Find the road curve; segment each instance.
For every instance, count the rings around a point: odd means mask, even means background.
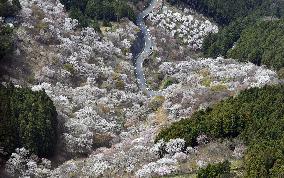
[[[150,33],[145,24],[144,19],[145,18],[149,15],[149,13],[153,11],[157,4],[159,0],[153,0],[149,3],[151,4],[142,12],[138,15],[137,20],[137,24],[141,31],[142,32],[145,43],[143,48],[141,52],[139,54],[134,60],[135,70],[136,75],[138,84],[140,89],[147,94],[147,96],[151,97],[154,96],[159,95],[158,92],[152,90],[147,87],[146,81],[143,69],[143,63],[145,59],[151,55],[153,48],[153,44]]]

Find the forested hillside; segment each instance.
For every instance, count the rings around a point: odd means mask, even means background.
[[[274,20],[272,21],[263,19],[265,20],[260,21],[253,25],[245,29],[241,34],[241,36],[237,43],[237,45],[232,49],[228,51],[228,56],[236,59],[240,59],[240,61],[249,61],[256,64],[261,65],[266,65],[278,70],[284,66],[284,20]]]
[[[279,69],[284,66],[282,62],[278,60],[284,58],[284,54],[278,51],[276,55],[270,55],[263,51],[263,47],[265,46],[266,50],[275,48],[279,51],[283,50],[280,43],[275,44],[271,37],[277,35],[280,40],[284,35],[283,31],[280,24],[279,28],[274,28],[280,22],[273,22],[274,19],[283,18],[284,12],[284,2],[280,0],[254,0],[250,1],[244,0],[235,1],[231,0],[219,0],[215,1],[211,0],[191,1],[185,0],[180,0],[199,12],[203,13],[214,20],[223,27],[217,34],[211,34],[204,40],[203,51],[206,56],[212,57],[216,57],[221,55],[227,57],[233,57],[242,61],[249,61],[259,65],[264,64],[276,69]],[[258,42],[254,49],[250,48],[245,51],[240,49],[244,49],[244,40]],[[264,28],[263,25],[274,27],[273,31],[266,31],[265,35],[260,39],[256,39],[260,36],[259,29]],[[236,47],[234,54],[230,53],[229,50],[235,45]],[[262,23],[261,28],[258,24],[265,20],[268,22]],[[172,3],[176,3],[178,1],[173,0]],[[260,46],[257,52],[255,49]],[[253,28],[257,28],[256,30],[252,31]],[[242,53],[237,55],[236,53]],[[268,62],[268,58],[270,58]]]
[[[163,139],[166,141],[176,138],[183,138],[188,146],[197,146],[197,137],[202,134],[205,134],[212,139],[223,138],[238,138],[243,140],[246,145],[248,145],[248,149],[245,155],[245,165],[246,175],[249,177],[276,177],[280,175],[284,175],[283,168],[284,164],[283,143],[284,138],[283,134],[284,126],[284,116],[283,118],[284,109],[283,105],[284,101],[284,85],[278,85],[274,86],[267,86],[263,88],[255,88],[243,91],[235,97],[232,97],[219,103],[208,109],[195,112],[191,118],[182,120],[163,130],[158,135],[157,140]]]
[[[53,153],[57,139],[57,113],[53,103],[44,91],[34,92],[29,89],[25,88],[17,88],[12,85],[9,85],[6,87],[0,84],[0,144],[5,154],[4,155],[0,154],[0,158],[8,158],[10,154],[14,152],[16,148],[20,148],[24,147],[30,150],[31,152],[40,156],[49,156]]]
[[[282,0],[149,0],[0,0],[0,173],[0,177],[65,178],[78,177],[135,177],[139,178],[160,177],[173,177],[177,178],[190,177],[204,178],[223,177],[281,177],[284,169],[284,117],[284,86],[275,69],[281,71],[284,78],[283,57],[283,4]],[[141,11],[144,16],[143,22],[135,23],[135,19]]]

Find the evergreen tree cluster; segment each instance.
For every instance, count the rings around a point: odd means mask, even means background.
[[[54,149],[56,143],[57,137],[57,113],[53,103],[44,91],[33,92],[33,91],[27,88],[17,88],[12,85],[6,86],[0,85],[0,144],[4,149],[4,151],[8,154],[4,155],[0,155],[0,157],[5,158],[15,151],[16,148],[24,147],[39,156],[47,156],[51,155]]]
[[[239,40],[238,41],[236,47],[228,51],[228,56],[237,59],[239,59],[244,62],[249,61],[255,64],[261,65],[266,65],[278,70],[284,67],[284,19],[280,20],[264,21],[257,22],[255,25],[250,26],[243,31]]]
[[[120,1],[114,0],[61,0],[61,3],[65,5],[66,9],[70,12],[71,17],[77,19],[83,27],[88,26],[93,26],[94,28],[98,28],[98,20],[102,20],[106,24],[111,21],[119,21],[122,17],[127,17],[131,20],[135,20],[135,15],[133,9],[128,5],[128,1],[124,0],[118,0]]]
[[[191,118],[182,120],[173,124],[168,128],[163,129],[158,135],[156,140],[164,139],[166,141],[177,138],[182,138],[186,141],[187,145],[193,146],[197,145],[197,140],[198,135],[205,134],[212,139],[222,139],[239,138],[248,146],[248,150],[246,151],[244,160],[246,173],[247,177],[276,177],[280,175],[284,176],[284,136],[283,132],[284,128],[284,85],[277,85],[273,86],[266,86],[263,88],[254,88],[243,91],[235,97],[231,97],[221,102],[216,104],[212,107],[205,110],[197,111]]]

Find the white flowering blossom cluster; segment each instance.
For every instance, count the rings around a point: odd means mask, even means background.
[[[131,22],[126,20],[120,25],[116,25],[114,30],[101,35],[92,28],[79,29],[77,20],[68,18],[64,11],[64,7],[58,0],[52,1],[33,0],[33,1],[21,0],[22,7],[21,16],[23,17],[22,28],[17,31],[17,35],[23,40],[21,47],[32,60],[30,65],[39,70],[35,70],[35,78],[40,84],[32,87],[33,90],[38,90],[45,89],[46,93],[51,97],[55,104],[59,113],[59,117],[64,123],[64,128],[63,139],[65,143],[65,150],[72,153],[90,153],[95,144],[94,140],[95,134],[100,133],[115,139],[118,136],[123,127],[136,124],[135,119],[139,119],[145,111],[145,107],[139,103],[144,103],[147,98],[138,92],[138,88],[135,82],[134,70],[131,61],[130,44],[135,38],[135,34],[138,28]],[[122,49],[127,50],[127,54],[122,54]],[[50,45],[44,48],[41,45]],[[122,39],[123,43],[119,43]]]
[[[133,33],[133,31],[138,32],[139,30],[139,28],[133,23],[128,23],[124,20],[123,19],[120,23],[120,26],[122,27],[118,28],[115,24],[109,29],[106,30],[105,34],[108,40],[111,41],[117,46],[125,52],[125,54],[129,59],[132,58],[132,55],[129,50],[132,44],[132,40],[133,42],[136,38],[136,37]]]
[[[163,141],[165,140],[159,140],[150,150],[150,152],[154,154],[155,155],[159,156],[160,157],[164,154],[166,145],[167,144]]]
[[[166,30],[171,36],[181,40],[182,43],[188,45],[188,47],[194,50],[201,49],[204,38],[208,33],[218,33],[218,27],[209,21],[204,18],[197,17],[193,13],[189,13],[189,9],[184,9],[184,11],[180,13],[180,12],[172,10],[167,6],[165,5],[161,11],[157,12],[153,12],[149,14],[149,20],[155,25],[161,28]]]
[[[146,165],[145,165],[140,169],[136,172],[136,176],[139,177],[146,177],[163,176],[168,175],[174,173],[177,169],[177,165],[176,167],[177,161],[174,159],[167,158],[163,158],[156,161],[157,162],[152,162]]]
[[[185,142],[183,139],[178,138],[176,139],[172,139],[168,141],[170,142],[164,142],[163,140],[159,140],[149,151],[155,155],[160,156],[160,157],[164,155],[162,154],[169,154],[171,156],[175,155],[175,154],[183,152],[187,153],[191,153],[186,151]]]
[[[205,161],[203,160],[199,160],[197,161],[196,162],[196,163],[199,168],[203,168],[207,166],[209,164]]]
[[[166,149],[165,149],[167,153],[174,155],[176,153],[184,151],[182,150],[185,149],[185,141],[182,139],[171,139],[166,145]]]
[[[208,143],[208,137],[204,134],[199,135],[196,139],[197,143],[200,145]]]
[[[6,163],[6,167],[5,168],[7,173],[13,177],[17,176],[22,177],[47,177],[51,175],[51,161],[48,160],[44,158],[40,159],[35,155],[31,155],[27,149],[23,148],[18,148],[14,154],[13,152],[10,158]]]
[[[84,175],[88,177],[98,177],[103,175],[105,171],[109,169],[110,167],[109,163],[108,162],[104,160],[103,156],[101,154],[97,154],[92,157],[94,159],[90,159],[83,167],[80,165],[76,165],[70,161],[67,162],[59,169],[54,170],[53,175],[51,175],[55,177],[58,175],[65,175],[69,177],[70,177],[81,171],[85,173]]]
[[[83,160],[75,160],[67,162],[57,168],[53,172],[53,177],[59,177],[65,174],[69,174],[68,170],[69,171],[72,167],[72,174],[79,177],[81,176],[92,177],[98,177],[102,176],[109,177],[121,175],[125,174],[125,172],[129,174],[135,170],[144,162],[151,162],[155,156],[150,155],[149,150],[150,148],[146,145],[150,144],[148,140],[144,140],[144,138],[139,138],[137,139],[132,139],[124,140],[123,142],[116,144],[111,148],[102,148],[98,149],[92,154],[87,158]]]
[[[228,89],[233,91],[238,87],[244,85],[248,87],[261,87],[269,83],[277,82],[277,77],[275,72],[271,70],[267,69],[263,67],[258,67],[251,63],[239,63],[232,59],[226,59],[219,57],[215,59],[209,58],[205,59],[201,58],[196,60],[188,58],[188,60],[176,63],[169,62],[165,62],[160,65],[159,71],[164,74],[170,75],[176,78],[185,85],[187,84],[191,84],[192,80],[199,83],[198,80],[202,80],[206,77],[209,77],[213,80],[208,84],[211,86],[217,85],[222,83],[227,85]],[[194,75],[199,73],[199,77]],[[202,75],[202,69],[204,72]]]
[[[114,133],[119,133],[123,126],[118,121],[120,120],[119,113],[123,117],[125,124],[134,124],[143,114],[146,110],[145,106],[141,106],[134,103],[142,103],[147,101],[146,97],[139,93],[135,94],[131,93],[126,93],[123,91],[114,91],[109,93],[104,89],[98,88],[87,83],[85,86],[75,88],[63,86],[60,82],[53,86],[47,83],[42,83],[41,85],[37,85],[32,88],[34,90],[45,89],[46,93],[52,98],[56,106],[58,106],[63,117],[71,114],[75,117],[69,117],[65,124],[67,131],[64,135],[67,143],[67,150],[73,152],[87,152],[91,151],[93,143],[93,133],[100,133],[112,135],[112,137],[116,137]],[[120,106],[126,109],[116,110]],[[76,108],[77,112],[74,112],[74,108]]]
[[[209,100],[205,100],[204,96],[214,95],[214,92],[237,92],[242,89],[254,87],[261,87],[267,84],[274,84],[278,82],[277,74],[273,71],[265,68],[256,66],[251,63],[239,63],[232,59],[225,59],[220,57],[215,59],[207,58],[209,59],[195,59],[187,58],[187,61],[175,62],[163,62],[159,67],[159,72],[166,76],[169,76],[178,80],[178,84],[171,85],[162,91],[163,95],[167,98],[163,105],[163,107],[168,110],[170,120],[189,116],[195,108],[194,106],[199,105],[203,102],[205,109],[208,104]]]
[[[236,159],[241,159],[244,155],[246,148],[247,147],[243,144],[240,144],[236,146],[233,152],[233,157],[238,158]]]
[[[111,148],[99,148],[86,159],[82,160],[72,160],[65,163],[54,170],[52,176],[57,178],[61,175],[69,174],[68,170],[73,170],[71,175],[82,176],[89,176],[98,177],[103,176],[108,177],[122,175],[126,176],[125,171],[129,177],[146,177],[159,176],[175,173],[178,169],[178,163],[187,159],[187,155],[184,151],[185,141],[181,139],[176,139],[166,142],[161,141],[153,145],[153,132],[155,132],[155,128],[148,128],[138,135],[141,136],[135,139],[135,136],[129,137],[120,143],[116,144]],[[156,153],[159,153],[165,151],[165,149],[174,154],[168,154],[163,158],[159,158],[162,156]]]

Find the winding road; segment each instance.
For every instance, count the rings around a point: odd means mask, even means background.
[[[153,0],[149,3],[151,4],[142,12],[138,15],[137,20],[137,24],[141,31],[143,35],[144,39],[145,42],[144,47],[138,56],[134,59],[135,71],[137,79],[138,84],[140,89],[144,92],[150,97],[159,95],[159,93],[148,88],[145,77],[143,68],[143,64],[144,60],[150,56],[152,52],[153,48],[153,44],[149,30],[145,24],[144,19],[145,18],[149,15],[149,13],[153,11],[159,1],[160,0]]]

